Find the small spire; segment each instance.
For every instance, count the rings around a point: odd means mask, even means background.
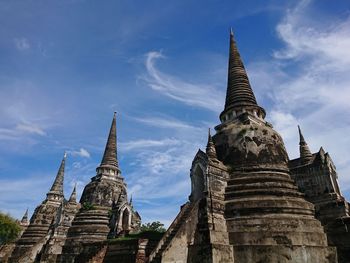
[[[301,131],[301,129],[299,125],[298,124],[298,129],[300,141],[300,143],[306,143],[303,135]]]
[[[312,158],[312,154],[309,148],[307,143],[306,142],[302,133],[301,130],[300,126],[298,124],[299,138],[300,139],[299,143],[300,157],[302,164],[305,164],[309,162]]]
[[[113,166],[117,168],[119,168],[119,166],[117,156],[117,147],[116,128],[116,112],[114,112],[114,114],[109,134],[104,153],[101,163],[101,166],[107,165],[108,166]]]
[[[266,114],[265,115],[265,110],[258,105],[254,94],[252,89],[243,63],[236,44],[234,37],[232,27],[230,30],[230,40],[229,59],[228,72],[227,91],[226,96],[225,107],[224,111],[220,115],[220,117],[232,109],[240,110],[245,107],[258,110],[264,118]]]
[[[78,184],[75,183],[72,193],[69,199],[69,203],[76,203],[76,185]]]
[[[27,208],[24,215],[23,216],[21,220],[21,224],[28,224],[28,208]]]
[[[129,204],[132,206],[133,198],[132,200],[132,195],[131,193]]]
[[[217,159],[217,156],[215,146],[210,133],[210,127],[208,130],[208,140],[206,148],[206,153],[209,158],[213,159]]]
[[[54,182],[49,192],[49,194],[57,194],[63,196],[63,185],[64,177],[65,163],[67,155],[65,151],[64,154],[64,155],[62,160],[57,174]]]

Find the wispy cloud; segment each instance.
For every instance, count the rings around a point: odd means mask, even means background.
[[[198,146],[198,142],[190,142],[182,141],[181,144],[168,147],[164,147],[160,149],[148,149],[139,151],[134,157],[135,171],[128,175],[128,180],[131,184],[130,192],[134,193],[137,198],[144,200],[149,200],[174,197],[186,200],[186,197],[189,193],[189,174],[191,163],[197,149],[192,147]],[[143,171],[143,175],[141,178],[139,170]]]
[[[144,123],[148,125],[162,128],[166,128],[185,129],[195,129],[198,127],[195,127],[189,124],[179,120],[174,119],[169,117],[165,118],[154,117],[150,117],[148,118],[134,118],[136,121]]]
[[[43,136],[46,135],[46,132],[38,125],[31,123],[20,123],[16,125],[16,130],[25,132],[30,133],[31,133]]]
[[[70,154],[73,156],[77,156],[86,158],[90,158],[90,154],[86,149],[82,148],[78,149],[80,150],[71,150],[66,152]]]
[[[23,136],[27,134],[31,135],[32,134],[34,135],[45,136],[46,134],[45,130],[37,124],[28,122],[20,122],[22,123],[18,123],[15,127],[9,128],[0,128],[0,140],[5,140],[3,141],[10,140],[18,140],[23,139]]]
[[[18,50],[22,51],[30,49],[31,45],[30,47],[29,41],[25,38],[23,37],[21,38],[15,38],[14,41],[15,46]]]
[[[347,157],[348,147],[350,143],[350,138],[342,135],[350,133],[350,124],[347,120],[350,113],[349,103],[350,97],[350,77],[348,70],[350,63],[350,16],[343,20],[335,19],[328,24],[318,17],[310,16],[310,10],[312,10],[312,1],[301,1],[295,8],[288,10],[284,17],[276,27],[279,38],[284,43],[284,47],[275,51],[271,60],[263,62],[259,61],[248,66],[252,71],[252,81],[257,87],[261,88],[272,103],[272,108],[268,116],[283,136],[292,158],[298,157],[298,138],[296,125],[301,124],[304,134],[312,149],[316,152],[322,144],[328,150],[338,166],[339,177],[343,184],[343,189],[350,189],[350,161]]]
[[[119,148],[123,151],[139,150],[145,148],[157,147],[172,146],[177,145],[181,142],[180,141],[176,139],[166,138],[167,139],[157,140],[143,139],[130,141],[128,142],[123,142],[119,143]]]
[[[221,89],[217,89],[213,84],[212,86],[202,83],[192,83],[182,80],[177,77],[164,73],[157,69],[155,64],[158,59],[165,59],[161,52],[153,51],[146,54],[146,61],[145,63],[147,71],[147,75],[143,77],[150,88],[161,93],[166,96],[189,105],[204,108],[218,113],[222,108],[222,103],[224,95]]]

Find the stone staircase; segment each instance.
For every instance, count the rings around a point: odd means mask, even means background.
[[[179,213],[162,238],[159,242],[158,244],[152,252],[149,257],[149,262],[152,263],[160,263],[161,261],[163,251],[167,248],[169,244],[181,226],[188,217],[190,213],[193,206],[189,201],[182,206],[180,211]]]

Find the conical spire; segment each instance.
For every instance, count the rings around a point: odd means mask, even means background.
[[[21,220],[21,224],[27,224],[28,222],[28,209],[27,207],[26,211]]]
[[[117,168],[119,168],[119,166],[117,158],[117,152],[116,133],[116,112],[114,112],[113,120],[111,126],[109,134],[104,153],[101,163],[101,166],[105,166],[105,165],[109,166],[113,166]]]
[[[217,156],[215,146],[213,142],[212,137],[210,133],[210,127],[208,130],[208,140],[206,148],[206,153],[209,158],[213,159],[217,159]]]
[[[300,153],[300,157],[301,161],[303,164],[307,163],[311,160],[312,156],[312,154],[304,138],[299,125],[298,126],[299,136],[300,140],[299,145]]]
[[[69,199],[69,202],[72,203],[76,203],[76,183],[75,183],[72,193]]]
[[[233,35],[232,29],[231,27],[230,36],[229,64],[228,67],[228,77],[226,98],[224,111],[221,113],[220,118],[226,113],[232,109],[242,110],[243,108],[250,109],[254,109],[258,110],[262,117],[265,118],[265,113],[264,109],[260,107],[257,103],[255,96],[252,89],[244,66],[242,61]]]
[[[49,194],[56,194],[64,196],[63,195],[63,185],[64,177],[65,163],[67,155],[68,154],[64,153],[64,157],[63,158],[57,174],[54,182],[49,192]]]

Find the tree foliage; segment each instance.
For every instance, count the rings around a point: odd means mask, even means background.
[[[154,222],[142,224],[140,228],[141,232],[150,231],[154,231],[162,233],[166,231],[165,227],[164,229],[164,224],[158,221],[156,221]]]
[[[0,212],[0,245],[2,245],[10,242],[15,240],[19,235],[21,231],[21,228],[15,219],[14,219],[10,216]]]

